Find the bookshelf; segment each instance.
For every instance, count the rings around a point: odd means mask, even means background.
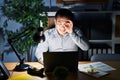
[[[79,3],[90,4],[94,4],[98,3],[96,4],[101,3],[107,3],[109,1],[107,0],[57,0],[55,1],[59,4],[64,4],[62,3],[67,4],[74,4]]]

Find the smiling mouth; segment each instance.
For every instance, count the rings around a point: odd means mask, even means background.
[[[59,29],[61,30],[59,31],[63,32],[61,33],[66,32],[65,28],[64,30]]]

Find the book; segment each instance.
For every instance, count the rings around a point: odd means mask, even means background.
[[[32,76],[26,73],[13,77],[9,78],[8,80],[41,80],[41,78],[36,76]]]

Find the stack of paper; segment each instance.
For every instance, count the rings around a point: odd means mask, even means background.
[[[80,64],[78,66],[79,71],[85,73],[94,77],[98,77],[96,78],[104,76],[108,74],[108,71],[117,70],[111,66],[108,65],[102,62],[92,62],[94,63]]]

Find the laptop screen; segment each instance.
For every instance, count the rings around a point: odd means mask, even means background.
[[[78,52],[44,52],[43,54],[43,58],[44,62],[43,60],[44,64],[44,67],[46,72],[51,72],[57,67],[61,66],[65,67],[71,72],[77,71],[78,69]]]

